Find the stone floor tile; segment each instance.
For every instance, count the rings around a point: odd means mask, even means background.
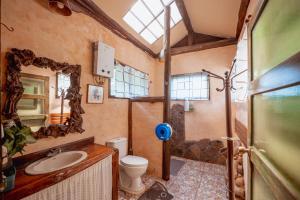
[[[169,193],[174,194],[174,200],[227,200],[227,191],[225,178],[226,168],[225,166],[191,160],[186,159],[177,157],[173,157],[171,158],[185,161],[184,165],[178,172],[177,176],[171,176],[169,181],[164,181],[161,179],[149,176],[143,176],[142,179],[147,189],[151,187],[156,181],[163,183],[167,188]],[[119,200],[137,200],[140,195],[131,195],[126,193],[122,191],[119,191]]]

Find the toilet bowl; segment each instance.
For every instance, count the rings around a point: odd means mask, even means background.
[[[146,172],[148,165],[148,160],[144,158],[141,157],[128,155],[128,156],[123,157],[120,161],[120,185],[121,189],[129,193],[136,194],[142,193],[145,189],[145,187],[143,183],[142,184],[141,176]]]
[[[136,194],[142,193],[145,189],[145,187],[143,183],[142,184],[141,176],[146,172],[148,165],[148,160],[142,157],[129,155],[127,153],[128,145],[127,138],[121,137],[117,138],[115,138],[110,140],[106,142],[106,145],[110,147],[116,148],[119,150],[119,154],[120,178],[120,189],[125,191],[129,193]]]

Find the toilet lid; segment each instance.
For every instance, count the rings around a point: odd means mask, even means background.
[[[122,162],[120,163],[127,166],[131,166],[133,167],[146,165],[148,164],[148,160],[144,158],[136,156],[129,155],[125,156],[124,158],[122,158],[120,162]]]

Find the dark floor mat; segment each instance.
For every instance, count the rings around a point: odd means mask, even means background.
[[[178,176],[177,175],[179,171],[183,166],[185,163],[185,161],[174,159],[172,157],[171,161],[170,174],[174,176]]]
[[[173,199],[173,195],[169,194],[167,190],[164,185],[158,182],[155,182],[138,200],[169,200]]]

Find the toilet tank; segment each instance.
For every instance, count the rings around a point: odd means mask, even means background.
[[[126,137],[117,137],[119,138],[115,138],[110,140],[106,142],[106,146],[116,148],[119,150],[119,157],[120,159],[126,156],[127,156],[128,145],[128,141]]]

